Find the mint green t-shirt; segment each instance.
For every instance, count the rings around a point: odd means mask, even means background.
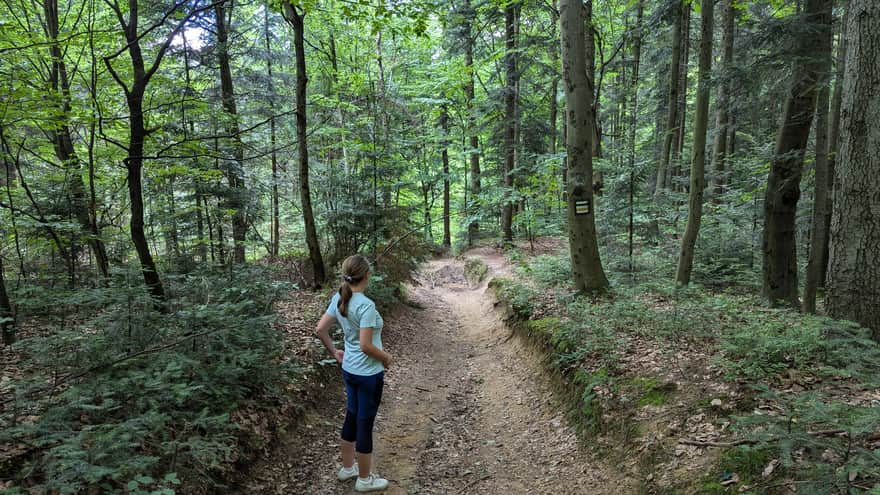
[[[360,292],[354,292],[348,306],[348,317],[340,315],[337,308],[341,295],[337,292],[333,297],[326,312],[329,315],[335,317],[343,330],[344,338],[344,354],[342,369],[349,373],[364,376],[374,375],[384,371],[384,366],[380,361],[369,356],[360,350],[360,328],[373,328],[372,344],[382,350],[381,331],[384,325],[383,319],[377,310],[373,301]]]

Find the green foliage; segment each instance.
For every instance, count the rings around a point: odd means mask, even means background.
[[[110,289],[79,290],[64,301],[42,300],[42,304],[76,304],[82,319],[43,336],[30,338],[18,344],[34,374],[15,383],[16,405],[2,415],[3,442],[24,443],[37,449],[33,458],[12,475],[22,484],[44,492],[75,493],[99,487],[102,493],[171,493],[181,480],[211,483],[221,467],[235,458],[239,434],[229,415],[246,399],[281,393],[279,386],[294,375],[280,363],[280,340],[273,326],[272,303],[287,287],[273,281],[273,274],[261,268],[239,268],[234,271],[201,271],[174,278],[171,287],[177,295],[172,313],[156,313],[142,288],[123,283],[138,277],[125,271]]]
[[[756,481],[761,481],[763,471],[773,458],[773,451],[765,447],[744,445],[726,450],[722,453],[721,460],[715,472],[707,474],[699,493],[704,494],[739,493],[742,486],[753,486]],[[739,477],[741,483],[724,486],[722,482],[729,480],[735,475]],[[780,468],[778,474],[784,473],[784,468]],[[743,493],[755,493],[750,490]]]
[[[870,383],[877,383],[877,378],[880,374],[880,344],[873,340],[868,330],[848,322],[810,315],[794,315],[791,311],[747,306],[741,303],[733,302],[723,309],[729,313],[735,322],[733,328],[722,335],[721,348],[724,354],[724,364],[732,375],[759,380],[775,376],[791,368],[830,377],[852,377]]]
[[[505,300],[510,306],[516,316],[521,319],[528,319],[534,311],[534,306],[532,300],[535,295],[534,289],[526,285],[518,283],[509,279],[499,277],[495,277],[489,281],[489,288],[495,290],[498,297]]]
[[[774,410],[757,412],[736,418],[736,429],[756,441],[755,446],[743,446],[726,453],[725,459],[731,462],[730,470],[738,466],[747,477],[757,479],[771,458],[778,461],[780,470],[773,472],[773,479],[795,479],[806,493],[853,493],[854,485],[873,486],[880,483],[880,451],[871,446],[870,438],[880,423],[880,411],[876,406],[846,404],[815,391],[808,391],[794,394],[777,392],[765,386],[758,386],[762,399],[774,403]]]
[[[548,287],[570,286],[572,282],[572,274],[570,258],[562,256],[546,255],[540,255],[530,259],[528,263],[518,267],[518,273],[528,276],[540,285]]]

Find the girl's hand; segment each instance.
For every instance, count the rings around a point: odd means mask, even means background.
[[[383,366],[387,369],[389,368],[393,360],[392,356],[390,354],[386,353],[386,357],[383,361]]]
[[[334,356],[338,363],[342,364],[344,356],[344,351],[337,348],[334,352]]]

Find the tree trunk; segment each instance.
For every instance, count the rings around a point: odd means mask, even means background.
[[[476,130],[476,120],[474,114],[475,84],[475,76],[473,62],[474,39],[472,33],[472,26],[474,13],[469,0],[465,0],[463,4],[464,13],[463,36],[466,78],[464,87],[467,115],[467,132],[469,136],[471,187],[471,206],[468,210],[468,216],[475,217],[479,212],[479,202],[481,191],[481,175],[479,155],[479,140]],[[479,231],[479,223],[473,219],[468,224],[468,246],[472,244]]]
[[[305,12],[300,14],[292,4],[284,3],[285,16],[293,27],[296,64],[297,69],[296,88],[296,122],[299,151],[299,170],[301,205],[303,213],[308,249],[314,273],[314,281],[316,288],[322,285],[326,280],[325,268],[320,249],[312,207],[309,183],[309,167],[307,137],[306,100],[306,90],[307,80],[304,44],[304,20]]]
[[[450,212],[450,186],[449,163],[448,147],[449,143],[448,137],[449,129],[449,118],[447,106],[445,104],[441,107],[440,122],[440,126],[443,132],[442,151],[441,150],[443,181],[444,186],[443,193],[443,238],[442,245],[448,249],[451,245]]]
[[[512,242],[513,238],[512,228],[513,210],[513,202],[511,198],[513,185],[513,171],[516,165],[517,125],[517,91],[518,83],[516,26],[518,10],[518,3],[512,2],[505,7],[505,39],[506,43],[505,64],[506,79],[505,98],[505,117],[506,123],[505,142],[505,159],[502,174],[502,185],[505,189],[503,196],[501,226],[505,242]]]
[[[850,3],[846,30],[848,42],[841,109],[840,156],[835,173],[835,186],[830,238],[830,264],[828,272],[828,294],[826,300],[828,311],[834,317],[855,321],[872,330],[875,338],[880,341],[880,249],[880,172],[880,136],[874,128],[880,117],[880,80],[877,76],[880,72],[880,4],[873,0],[854,0]]]
[[[142,177],[146,137],[149,133],[145,126],[143,104],[146,87],[158,68],[164,54],[170,44],[170,38],[166,39],[166,43],[161,47],[152,67],[147,71],[140,43],[142,38],[138,30],[138,3],[134,0],[129,1],[129,21],[121,26],[126,35],[127,49],[131,61],[133,81],[129,90],[112,66],[111,58],[104,58],[105,66],[125,92],[129,114],[129,139],[127,156],[124,161],[126,168],[131,213],[130,224],[130,235],[141,266],[144,281],[159,310],[166,310],[164,288],[149,248],[144,228],[144,211]]]
[[[806,278],[802,311],[815,314],[817,289],[822,280],[826,249],[828,242],[828,231],[829,225],[826,221],[831,216],[831,192],[834,174],[829,170],[829,147],[828,134],[829,130],[830,74],[832,69],[831,36],[829,29],[827,43],[821,56],[824,64],[819,83],[820,88],[817,101],[815,132],[815,168],[814,191],[814,207],[811,227],[809,257],[806,272]]]
[[[638,0],[637,9],[637,15],[633,45],[633,67],[629,90],[632,94],[631,106],[628,127],[628,166],[630,171],[629,182],[629,209],[628,255],[630,273],[634,270],[633,258],[634,246],[634,199],[636,175],[635,157],[636,153],[636,129],[638,122],[639,103],[638,94],[641,54],[641,49],[643,34],[642,29],[644,5],[644,0]]]
[[[587,20],[587,24],[585,32],[586,52],[587,60],[586,64],[587,68],[587,75],[594,92],[592,99],[591,110],[592,125],[591,152],[593,157],[602,157],[602,141],[601,139],[602,131],[598,117],[599,107],[599,99],[597,96],[601,88],[597,87],[595,78],[596,66],[595,45],[596,47],[596,31],[592,22],[593,0],[585,0],[584,5],[586,10],[584,15]]]
[[[2,257],[0,257],[0,330],[2,330],[2,340],[5,345],[12,345],[15,341],[15,323],[10,300],[6,288],[4,270]]]
[[[264,6],[264,32],[267,55],[266,60],[267,65],[268,93],[268,100],[270,115],[270,157],[272,180],[271,207],[272,211],[271,240],[271,256],[275,258],[279,257],[280,243],[280,220],[278,163],[277,162],[276,141],[275,100],[273,73],[269,17],[270,6],[268,0]]]
[[[833,198],[834,181],[839,143],[843,83],[845,70],[847,46],[847,35],[846,26],[848,18],[845,12],[841,19],[841,28],[838,46],[836,65],[835,86],[831,104],[831,112],[829,134],[829,149],[828,172],[830,177],[829,188],[829,198]],[[820,273],[820,285],[826,287],[826,279],[829,263],[829,243],[827,237],[823,250],[822,269]],[[827,211],[828,215],[824,218],[827,233],[830,228],[832,206]]]
[[[47,133],[51,138],[56,156],[67,173],[69,179],[71,200],[75,216],[92,251],[100,274],[105,280],[109,275],[109,263],[105,247],[96,222],[93,222],[86,197],[86,188],[81,171],[81,163],[75,152],[69,121],[71,108],[70,101],[70,83],[62,49],[58,41],[59,25],[57,0],[44,0],[43,4],[45,20],[44,29],[50,41],[49,50],[52,61],[49,82],[60,120],[59,124]]]
[[[222,107],[228,115],[227,133],[232,139],[234,160],[227,160],[226,167],[226,172],[229,188],[227,204],[233,211],[232,223],[233,253],[233,263],[245,263],[245,245],[247,229],[246,200],[247,193],[244,187],[243,173],[244,157],[244,146],[241,139],[230,62],[228,46],[228,34],[225,4],[221,2],[215,5],[217,46],[220,74]]]
[[[655,200],[659,197],[667,187],[671,155],[674,142],[676,126],[679,120],[677,115],[678,109],[681,51],[681,39],[684,14],[682,0],[674,0],[673,11],[674,25],[672,29],[672,59],[669,69],[669,89],[667,101],[667,119],[661,151],[661,159],[658,165],[655,192]]]
[[[764,209],[765,224],[762,244],[763,260],[763,296],[772,303],[783,302],[798,309],[798,274],[795,223],[797,205],[800,195],[800,183],[805,151],[816,105],[817,85],[824,66],[822,60],[815,55],[827,51],[830,44],[831,0],[807,0],[805,14],[808,23],[815,28],[799,42],[800,54],[806,61],[798,61],[793,72],[794,80],[789,93],[768,180]]]
[[[683,152],[686,132],[687,100],[689,85],[688,71],[689,67],[690,39],[690,29],[692,8],[690,2],[684,2],[683,7],[681,31],[681,47],[682,53],[679,65],[678,107],[676,114],[678,120],[675,126],[675,131],[671,161],[671,170],[667,179],[669,187],[676,191],[686,191],[682,182],[683,175],[682,168]]]
[[[593,203],[592,172],[592,140],[594,136],[591,108],[593,88],[587,74],[587,60],[584,27],[591,19],[585,19],[586,10],[580,0],[560,0],[560,27],[564,85],[566,97],[568,183],[567,188],[568,223],[572,269],[576,288],[581,291],[595,292],[604,290],[609,285],[601,264],[596,233]]]
[[[702,214],[705,179],[705,152],[706,148],[710,91],[713,36],[714,0],[703,0],[701,4],[701,35],[699,61],[699,74],[691,168],[688,217],[682,240],[676,278],[678,284],[686,285],[690,283],[694,254],[695,244],[699,231]]]
[[[724,191],[726,167],[727,138],[729,134],[730,91],[731,87],[730,76],[733,59],[735,16],[733,6],[733,0],[723,0],[722,66],[721,73],[721,79],[718,85],[715,133],[712,161],[712,173],[710,181],[710,191],[716,202]]]

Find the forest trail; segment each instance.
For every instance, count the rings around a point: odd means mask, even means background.
[[[630,492],[617,473],[591,463],[589,454],[579,450],[574,432],[569,428],[535,352],[510,335],[493,306],[486,280],[472,288],[463,275],[463,261],[446,258],[428,262],[409,291],[409,299],[422,309],[404,307],[388,316],[384,341],[396,360],[387,374],[383,401],[377,421],[374,470],[392,482],[387,494],[597,494]],[[337,441],[344,405],[341,382],[328,384],[327,400],[294,431],[289,432],[272,455],[255,466],[243,493],[353,494],[353,483],[339,483],[334,477],[339,465]],[[467,254],[482,259],[490,269],[486,279],[507,270],[505,258],[492,252],[479,250]]]

